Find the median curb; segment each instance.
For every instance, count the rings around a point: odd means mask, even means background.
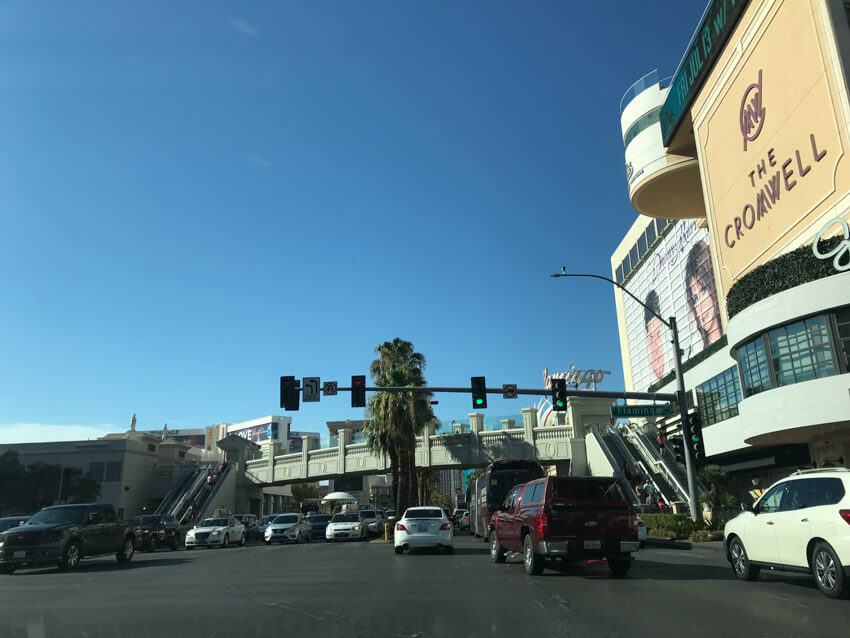
[[[692,542],[670,540],[651,538],[647,538],[644,542],[645,547],[663,548],[667,549],[692,550]]]

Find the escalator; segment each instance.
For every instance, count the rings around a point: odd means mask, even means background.
[[[213,482],[211,488],[206,487],[206,471],[202,477],[203,481],[192,499],[185,502],[177,511],[175,515],[181,524],[191,524],[208,516],[208,510],[214,508],[217,495],[228,480],[235,480],[236,473],[232,464],[228,464],[222,471],[217,474],[218,479]]]
[[[598,468],[594,465],[592,472],[594,476],[614,476],[619,479],[627,489],[629,497],[633,505],[638,505],[638,498],[632,488],[629,480],[624,472],[624,468],[628,463],[625,450],[621,448],[610,434],[589,433],[586,438],[586,444],[592,448],[595,442],[605,457],[604,467]]]
[[[190,505],[204,488],[207,475],[212,472],[215,465],[211,462],[199,465],[183,479],[179,480],[177,484],[167,495],[156,511],[157,514],[169,514],[175,516],[179,521]]]

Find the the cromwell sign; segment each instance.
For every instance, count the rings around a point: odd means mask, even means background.
[[[845,157],[848,135],[842,123],[839,85],[843,87],[843,78],[838,78],[830,60],[841,59],[823,33],[833,33],[819,0],[778,0],[749,3],[693,106],[692,116],[699,157],[721,301],[735,281],[752,269],[795,246],[810,242],[828,212],[850,191],[850,165]]]

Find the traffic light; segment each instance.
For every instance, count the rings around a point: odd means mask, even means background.
[[[485,376],[481,376],[479,377],[471,377],[472,401],[474,409],[484,409],[487,407],[486,386]]]
[[[686,462],[684,452],[684,440],[680,437],[674,437],[669,440],[669,445],[673,452],[674,458],[677,463],[684,466]]]
[[[280,376],[280,406],[288,411],[296,411],[299,409],[300,397],[300,393],[298,390],[300,383],[296,380],[294,376]]]
[[[705,452],[701,418],[697,412],[689,416],[692,459],[697,466],[705,462]]]
[[[566,379],[562,378],[553,378],[551,388],[553,410],[558,412],[566,410],[567,394]]]
[[[361,408],[366,406],[366,397],[365,384],[366,380],[365,375],[352,375],[351,380],[351,407],[356,408],[361,407]]]

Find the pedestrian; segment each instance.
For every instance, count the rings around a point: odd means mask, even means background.
[[[645,502],[647,505],[651,505],[653,501],[653,495],[655,491],[654,485],[650,481],[648,478],[643,486],[643,494],[645,497]]]
[[[205,488],[210,489],[212,487],[213,479],[212,474],[208,472],[206,482]]]
[[[224,470],[227,466],[227,461],[225,460],[223,460],[219,468],[219,473],[223,472]]]
[[[629,467],[628,462],[624,462],[623,467],[623,473],[627,481],[631,482],[633,476],[630,468]]]
[[[664,456],[664,452],[666,439],[663,432],[659,431],[657,439],[659,450],[660,455]]]

